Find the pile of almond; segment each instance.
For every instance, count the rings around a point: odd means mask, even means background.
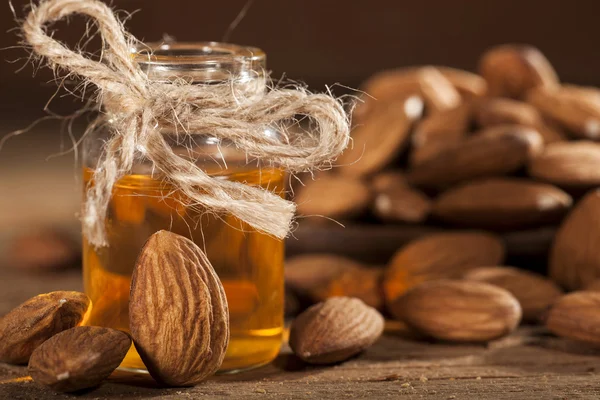
[[[353,112],[353,143],[332,170],[319,173],[314,180],[306,179],[295,195],[299,213],[306,217],[301,224],[321,227],[332,219],[371,231],[419,226],[432,232],[396,246],[396,252],[383,267],[347,258],[339,245],[334,253],[304,254],[290,259],[285,269],[288,289],[306,303],[317,302],[333,296],[354,296],[428,337],[452,341],[488,341],[510,333],[521,323],[544,323],[557,335],[600,344],[600,293],[595,279],[600,278],[600,136],[600,89],[563,84],[550,63],[538,49],[522,45],[505,45],[490,49],[481,56],[477,74],[447,67],[425,66],[378,72],[363,84],[361,100]],[[543,230],[553,235],[551,247],[537,252],[537,261],[548,268],[533,273],[529,265],[507,265],[507,237]],[[364,248],[378,248],[365,232]],[[564,291],[578,291],[564,296]]]

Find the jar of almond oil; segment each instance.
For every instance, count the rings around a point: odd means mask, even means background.
[[[204,250],[222,282],[228,299],[231,337],[221,371],[237,371],[266,364],[277,356],[282,339],[284,294],[283,267],[284,249],[282,241],[260,232],[230,215],[215,215],[196,208],[185,207],[182,195],[176,188],[164,182],[148,160],[140,156],[130,174],[123,177],[114,186],[106,221],[108,247],[94,248],[84,237],[83,254],[84,288],[94,305],[86,324],[129,330],[128,311],[130,280],[137,256],[145,242],[152,234],[160,230],[167,230],[190,238]],[[132,55],[150,78],[163,82],[182,79],[201,85],[208,85],[233,78],[251,85],[253,80],[264,79],[265,55],[261,49],[211,42],[207,43],[176,43],[165,45],[152,45],[136,50]],[[214,177],[260,187],[284,196],[285,173],[275,166],[261,165],[248,159],[231,145],[212,137],[210,132],[196,132],[192,135],[181,135],[169,125],[161,132],[177,154],[195,162]],[[86,188],[94,185],[92,176],[108,132],[104,136],[102,132],[90,134],[84,141],[83,180]],[[144,370],[144,365],[133,345],[120,367],[127,369]],[[265,135],[279,135],[276,131],[265,127]]]

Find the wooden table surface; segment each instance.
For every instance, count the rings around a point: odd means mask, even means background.
[[[359,398],[370,399],[384,398],[433,399],[600,399],[600,352],[585,346],[551,337],[539,328],[526,327],[511,336],[487,345],[458,345],[431,343],[410,338],[392,325],[378,343],[357,358],[336,366],[318,367],[305,365],[293,356],[285,346],[280,355],[272,364],[249,372],[232,375],[217,376],[194,388],[159,389],[146,378],[116,373],[102,387],[78,396],[87,399],[193,399],[198,398],[217,399],[221,398],[242,399],[248,398],[315,399]],[[61,289],[81,290],[80,272],[75,270],[43,275],[26,275],[6,269],[0,269],[0,316],[24,300],[38,293]],[[0,364],[0,399],[69,399],[73,396],[54,394],[27,378],[26,368]]]

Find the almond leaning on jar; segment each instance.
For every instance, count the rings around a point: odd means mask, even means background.
[[[203,251],[192,241],[182,236],[166,231],[159,231],[150,237],[140,253],[132,274],[129,310],[131,335],[137,350],[152,377],[159,383],[171,386],[192,386],[214,374],[222,364],[229,341],[229,315],[227,301],[222,284]]]
[[[515,330],[521,319],[521,308],[516,298],[508,291],[499,287],[481,282],[467,281],[438,280],[424,283],[413,288],[387,306],[394,316],[419,332],[436,339],[460,342],[476,342],[492,340],[506,335]]]
[[[529,271],[505,266],[496,266],[494,267],[480,267],[467,272],[462,278],[466,280],[489,283],[507,290],[514,295],[521,305],[524,321],[538,323],[543,314],[563,293],[562,291],[555,283],[543,276]]]
[[[51,337],[63,331],[74,327],[81,323],[91,306],[91,300],[84,294],[79,292],[63,291],[59,291],[46,294],[42,294],[32,298],[11,311],[0,320],[0,362],[19,364],[27,363],[31,355],[36,348]]]
[[[425,281],[446,278],[458,278],[471,269],[484,265],[498,265],[502,263],[505,253],[504,245],[499,237],[488,233],[472,231],[470,232],[455,232],[432,234],[413,241],[400,249],[392,258],[384,274],[383,288],[387,304],[391,304],[407,290],[416,285]]]
[[[368,306],[358,299],[347,297],[333,297],[321,303],[312,306],[298,316],[291,324],[289,344],[296,355],[306,362],[314,364],[329,364],[343,361],[361,352],[372,345],[383,333],[384,325],[384,319],[378,311]]]

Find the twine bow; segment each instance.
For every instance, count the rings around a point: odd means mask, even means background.
[[[158,127],[167,120],[179,134],[190,135],[208,132],[217,139],[230,142],[253,159],[275,164],[293,173],[307,170],[330,162],[342,152],[349,140],[349,121],[339,101],[326,94],[312,94],[301,88],[267,90],[266,80],[255,80],[250,84],[233,77],[228,81],[215,85],[194,85],[189,82],[177,81],[166,83],[150,79],[140,68],[131,55],[131,50],[138,41],[127,32],[108,6],[98,0],[47,0],[33,7],[22,27],[25,40],[36,54],[46,58],[50,66],[81,77],[98,88],[95,99],[104,114],[100,117],[102,121],[110,120],[111,135],[106,143],[93,176],[94,185],[90,187],[83,208],[83,230],[88,241],[96,247],[107,246],[105,220],[114,183],[132,170],[135,160],[141,156],[149,160],[165,181],[175,186],[184,196],[186,205],[217,213],[229,213],[259,230],[279,238],[288,235],[296,205],[266,190],[236,182],[212,178],[193,162],[175,154]],[[46,33],[45,25],[77,13],[86,15],[95,21],[104,43],[101,61],[92,60],[81,53],[69,49]],[[317,124],[313,134],[294,135],[284,130],[282,139],[263,134],[265,128],[279,125],[280,121],[292,119],[297,115],[305,115]]]

